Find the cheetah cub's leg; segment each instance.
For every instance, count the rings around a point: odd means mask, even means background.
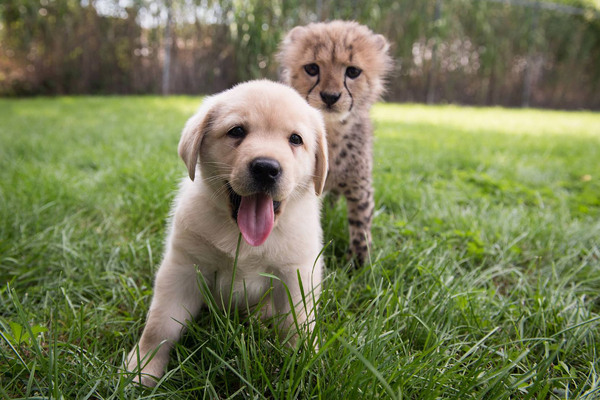
[[[362,266],[368,258],[368,252],[371,245],[371,227],[374,208],[374,200],[372,182],[371,169],[367,168],[360,171],[357,170],[358,176],[351,180],[353,184],[349,185],[349,190],[344,191],[347,202],[350,242],[350,250],[356,259],[358,265]]]

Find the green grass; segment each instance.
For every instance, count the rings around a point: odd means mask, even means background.
[[[128,385],[132,378],[120,368],[126,353],[138,340],[151,297],[152,276],[160,262],[167,214],[178,180],[186,171],[176,152],[180,129],[199,104],[199,98],[116,97],[82,98],[0,100],[0,397],[105,398],[312,398],[331,399],[380,398],[425,399],[596,399],[600,394],[600,114],[382,104],[372,111],[376,123],[375,176],[377,205],[371,264],[353,273],[343,257],[347,246],[344,202],[324,211],[325,238],[333,241],[325,251],[327,269],[316,329],[320,345],[319,353],[295,352],[279,344],[270,328],[238,316],[228,320],[218,311],[204,311],[174,350],[167,377],[153,390]]]

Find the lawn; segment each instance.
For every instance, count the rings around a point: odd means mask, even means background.
[[[596,399],[600,397],[600,122],[599,113],[384,104],[377,105],[372,113],[376,124],[375,161],[376,208],[373,245],[370,264],[354,272],[343,257],[348,245],[343,201],[324,210],[326,276],[316,327],[320,346],[318,352],[294,351],[279,344],[270,328],[236,314],[227,320],[221,312],[205,310],[173,351],[168,373],[155,390],[136,387],[121,367],[126,353],[139,338],[151,297],[153,275],[160,263],[167,215],[176,185],[186,170],[176,151],[180,131],[201,100],[191,97],[70,97],[0,100],[0,398],[43,397],[74,399],[144,398],[499,399]]]

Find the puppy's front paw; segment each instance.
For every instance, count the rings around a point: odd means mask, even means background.
[[[140,353],[137,348],[134,348],[127,357],[125,367],[128,372],[136,374],[132,381],[133,383],[149,387],[155,387],[158,381],[163,374],[167,361],[160,358],[159,354],[148,353],[144,354]]]
[[[151,388],[155,387],[158,381],[158,378],[146,375],[142,373],[143,374],[136,374],[135,378],[132,381],[133,384],[135,384],[146,387]]]

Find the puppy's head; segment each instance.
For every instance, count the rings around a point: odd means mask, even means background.
[[[231,218],[236,221],[246,242],[255,246],[261,245],[267,239],[276,221],[288,202],[300,197],[310,190],[318,195],[322,192],[327,172],[327,155],[325,129],[321,115],[304,101],[296,91],[282,84],[263,80],[247,82],[205,100],[199,111],[186,123],[179,145],[179,153],[188,168],[190,179],[195,180],[198,165],[204,185],[209,187],[218,206],[229,207]]]

